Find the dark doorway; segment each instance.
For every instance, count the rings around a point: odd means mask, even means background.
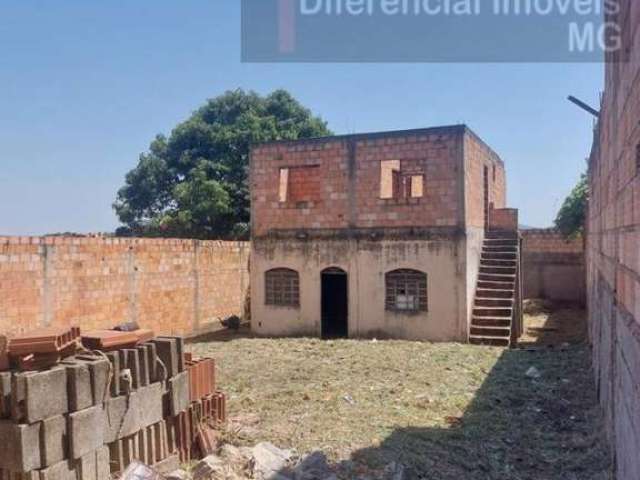
[[[321,271],[321,326],[323,338],[344,338],[348,337],[348,295],[347,274],[344,270],[333,267]]]

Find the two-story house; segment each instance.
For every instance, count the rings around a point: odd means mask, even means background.
[[[504,209],[506,193],[504,164],[497,154],[465,125],[351,135],[293,141],[280,141],[257,145],[252,149],[250,170],[252,235],[251,274],[251,315],[253,332],[266,336],[299,335],[330,337],[368,337],[467,342],[470,335],[494,344],[493,339],[508,338],[515,293],[515,251],[510,240],[492,239],[494,246],[482,245],[492,218],[511,232],[517,232],[517,216],[513,210]],[[490,302],[473,304],[479,285]],[[491,271],[482,272],[481,255],[489,260]],[[474,316],[488,320],[477,322],[474,330]]]

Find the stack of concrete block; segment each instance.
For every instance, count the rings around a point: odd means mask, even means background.
[[[67,365],[60,364],[48,370],[36,372],[0,372],[0,435],[3,445],[0,449],[0,470],[5,478],[28,478],[32,480],[108,480],[110,471],[108,449],[102,444],[102,399],[99,395],[101,389],[94,390],[92,386],[108,380],[109,364],[104,360],[97,360],[89,367],[88,363],[79,362]]]
[[[183,357],[184,344],[182,338],[160,337],[138,346],[106,353],[82,354],[70,357],[46,370],[30,372],[5,371],[0,373],[0,479],[59,480],[108,480],[111,474],[123,470],[134,458],[167,470],[178,468],[177,442],[170,443],[165,418],[170,419],[189,408],[189,383]]]
[[[188,375],[184,367],[184,340],[180,337],[159,337],[134,348],[127,348],[106,353],[111,365],[114,380],[110,387],[109,397],[104,404],[103,443],[108,446],[111,458],[111,473],[121,472],[134,460],[138,460],[166,471],[178,467],[177,445],[171,443],[166,421],[189,407]]]

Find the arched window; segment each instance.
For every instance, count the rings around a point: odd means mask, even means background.
[[[265,272],[265,302],[267,305],[286,306],[299,306],[299,275],[297,271],[286,268],[276,268]]]
[[[428,311],[427,292],[427,275],[420,271],[409,269],[399,269],[385,273],[385,306],[386,310],[402,312],[411,312]]]

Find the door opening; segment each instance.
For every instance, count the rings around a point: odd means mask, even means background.
[[[344,270],[333,267],[321,271],[321,322],[322,338],[344,338],[348,337],[348,291],[347,274]]]

